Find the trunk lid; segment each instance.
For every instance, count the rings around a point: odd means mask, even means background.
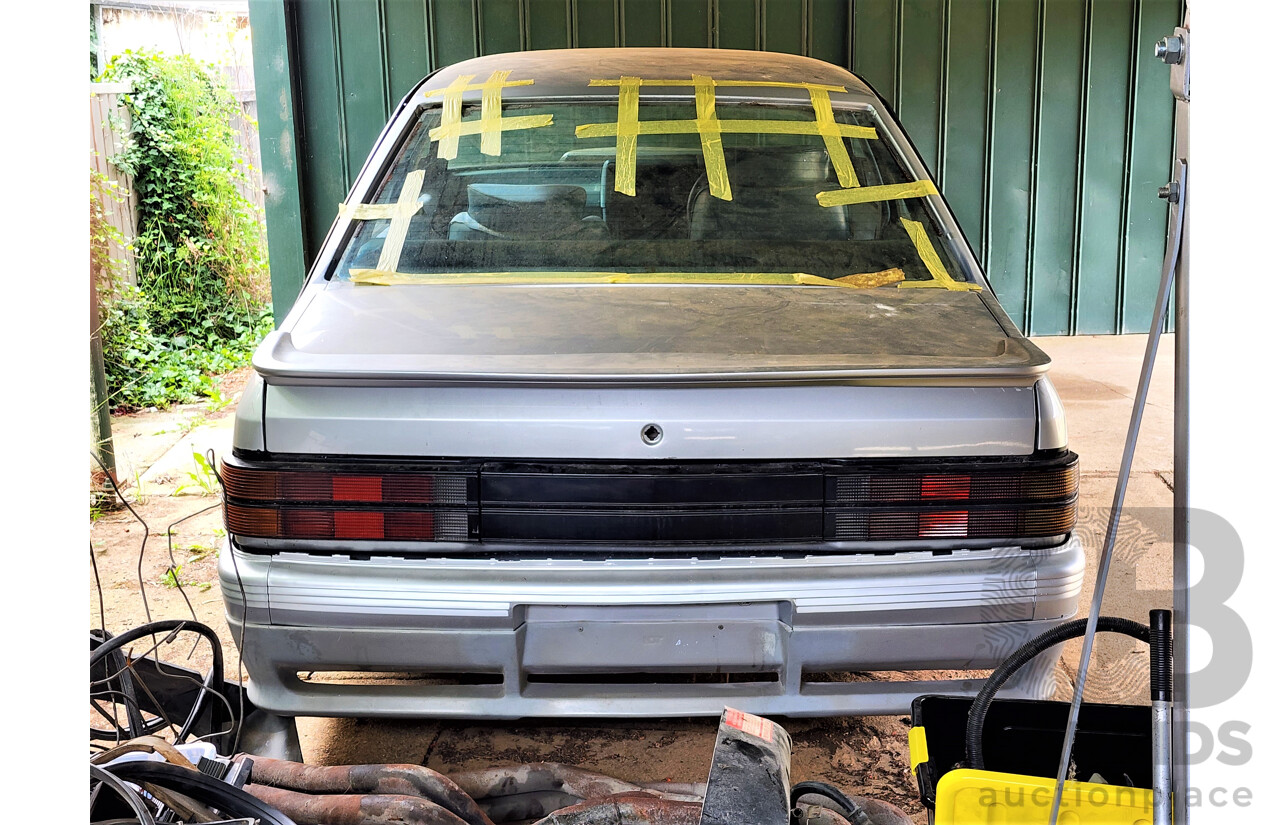
[[[939,289],[851,289],[835,287],[733,287],[694,285],[432,285],[376,286],[322,281],[309,287],[299,307],[259,350],[253,364],[269,383],[400,382],[477,382],[702,383],[842,379],[928,378],[955,381],[998,378],[1025,386],[1048,367],[1047,356],[1024,339],[1008,334],[980,294]]]

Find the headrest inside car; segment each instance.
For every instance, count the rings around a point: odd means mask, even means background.
[[[732,150],[726,153],[730,174],[735,184],[741,181],[744,185],[784,187],[813,182],[826,181],[830,167],[827,154],[823,149],[753,149]]]
[[[468,202],[467,212],[472,219],[491,231],[514,237],[537,237],[547,234],[557,234],[581,222],[585,210],[586,192],[583,187],[567,185],[471,184],[467,188]]]

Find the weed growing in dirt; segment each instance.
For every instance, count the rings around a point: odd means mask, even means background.
[[[145,505],[149,497],[142,478],[137,468],[133,469],[134,495],[134,503],[140,505]]]
[[[188,562],[197,562],[216,552],[216,548],[211,546],[198,543],[194,543],[181,549],[188,554]]]
[[[160,579],[160,584],[166,588],[189,587],[195,587],[203,593],[211,588],[211,583],[184,579],[180,578],[183,565],[177,565],[179,566],[168,568]]]
[[[174,496],[185,495],[187,490],[198,491],[197,495],[206,496],[215,496],[218,491],[216,475],[212,466],[206,457],[193,451],[192,455],[194,470],[186,471],[186,476],[190,479],[190,483],[183,484],[176,488],[173,494]]]

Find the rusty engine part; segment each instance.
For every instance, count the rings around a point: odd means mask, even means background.
[[[263,792],[270,788],[296,792],[295,797],[308,794],[337,795],[358,798],[362,795],[373,795],[383,798],[405,797],[422,799],[452,815],[453,820],[471,825],[495,825],[468,792],[447,777],[423,766],[404,764],[337,766],[324,767],[253,756],[250,792],[264,799]],[[424,820],[428,821],[451,822],[447,819]],[[319,822],[329,823],[322,817]],[[300,822],[305,821],[292,814]]]
[[[379,794],[305,793],[264,785],[250,784],[244,789],[263,802],[281,811],[299,825],[430,825],[465,825],[466,821],[442,806],[421,797],[404,794]]]
[[[906,825],[911,819],[891,804],[848,796],[833,786],[818,782],[790,783],[790,736],[771,720],[728,709],[722,717],[707,783],[635,783],[556,763],[538,763],[461,772],[451,778],[423,766],[409,764],[318,766],[243,754],[232,759],[202,754],[194,766],[191,745],[184,752],[155,737],[142,737],[95,756],[91,762],[92,797],[115,795],[94,821],[116,821],[128,809],[154,811],[153,821],[184,823],[226,822],[229,811],[245,811],[242,821],[259,825],[640,825]],[[137,799],[122,796],[118,779],[133,782],[147,792]],[[145,752],[167,761],[125,761]]]
[[[365,765],[324,767],[253,757],[252,783],[245,789],[290,816],[301,825],[379,825],[388,821],[414,825],[476,825],[531,821],[552,825],[696,825],[703,804],[696,785],[674,785],[675,793],[660,790],[667,782],[648,788],[600,774],[554,763],[537,763],[464,772],[451,778],[417,765]]]

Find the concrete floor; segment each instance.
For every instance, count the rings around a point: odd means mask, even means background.
[[[599,721],[586,724],[561,724],[554,722],[485,723],[302,718],[298,723],[308,763],[411,762],[447,772],[504,763],[543,760],[561,761],[639,781],[704,779],[715,731],[714,720]],[[1145,342],[1145,336],[1036,338],[1055,361],[1051,375],[1066,407],[1071,447],[1081,460],[1080,532],[1090,559],[1079,614],[1088,609]],[[1103,611],[1145,622],[1149,608],[1171,606],[1172,406],[1172,336],[1165,336],[1148,400]],[[907,721],[896,716],[863,719],[783,720],[794,739],[793,780],[818,779],[902,805],[923,823],[906,754]],[[131,468],[123,478],[138,478],[161,493],[191,466],[191,453],[213,447],[220,455],[230,451],[230,415],[204,416],[186,409],[171,412],[160,427],[155,418],[133,420],[131,433],[117,432],[117,449]],[[1147,676],[1146,650],[1125,637],[1100,635],[1085,697],[1095,700],[1144,702]],[[1059,697],[1068,698],[1079,655],[1079,642],[1068,646],[1059,665]],[[212,615],[202,618],[224,631],[215,586],[199,607]],[[132,562],[117,586],[127,588]]]
[[[1088,567],[1078,615],[1085,616],[1093,596],[1098,554],[1102,547],[1146,341],[1144,334],[1127,336],[1059,337],[1034,339],[1054,360],[1051,375],[1066,408],[1071,448],[1081,456],[1080,532],[1087,551]],[[1149,392],[1103,604],[1103,615],[1120,616],[1147,623],[1149,609],[1172,606],[1173,335],[1162,336],[1155,371]],[[1147,689],[1147,647],[1123,637],[1109,634],[1099,637],[1094,648],[1101,654],[1090,666],[1085,698],[1112,701],[1144,702]],[[1068,643],[1061,663],[1067,689],[1079,663],[1080,642]]]

